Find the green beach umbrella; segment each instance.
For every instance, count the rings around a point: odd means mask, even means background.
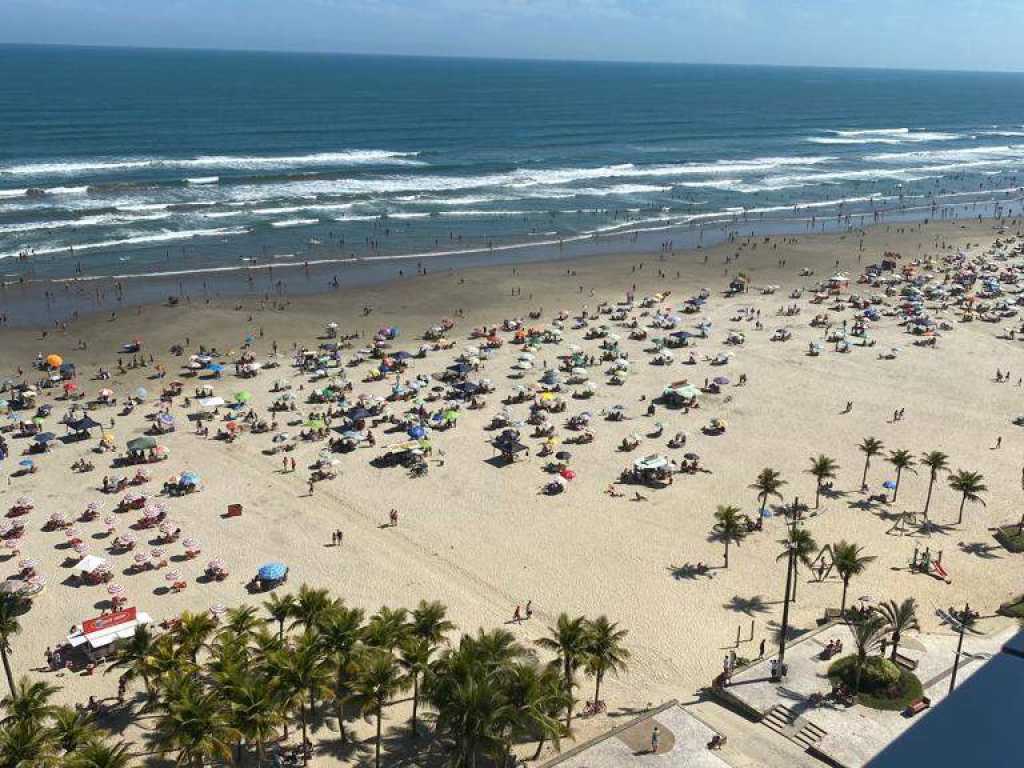
[[[235,402],[242,403],[246,403],[252,400],[252,396],[251,392],[247,391],[240,391],[235,394],[234,397]]]
[[[155,438],[150,436],[141,436],[127,442],[126,447],[131,451],[140,451],[153,449],[157,446],[157,442]]]
[[[324,429],[326,425],[324,421],[320,419],[311,419],[306,421],[304,425],[305,427],[313,429]]]

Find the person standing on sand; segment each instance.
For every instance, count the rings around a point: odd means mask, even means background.
[[[658,752],[660,744],[660,731],[659,726],[655,725],[651,734],[651,746],[650,753],[655,754]]]
[[[311,498],[314,494],[314,489],[315,485],[314,481],[311,477],[308,482],[308,494]]]

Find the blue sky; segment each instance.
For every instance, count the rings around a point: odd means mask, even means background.
[[[1024,70],[1024,48],[1017,39],[1024,28],[1024,0],[0,0],[0,42],[156,46],[431,55],[803,65],[901,67],[940,69]]]

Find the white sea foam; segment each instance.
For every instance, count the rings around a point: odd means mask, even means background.
[[[120,247],[127,245],[143,245],[199,238],[232,236],[248,233],[248,229],[244,227],[185,230],[167,230],[157,233],[142,234],[102,242],[78,243],[73,244],[76,252],[90,250]],[[36,255],[43,255],[65,253],[69,252],[69,245],[63,245],[32,249]],[[0,259],[16,256],[16,252],[0,254]]]
[[[0,189],[0,199],[12,199],[26,196],[28,191],[27,189]]]
[[[380,150],[349,150],[337,152],[326,152],[289,156],[254,156],[206,155],[189,158],[167,158],[135,157],[116,159],[81,159],[55,160],[0,166],[0,174],[36,176],[55,175],[73,175],[93,173],[111,173],[143,169],[162,169],[223,168],[242,170],[260,170],[315,166],[342,166],[376,164],[402,165],[422,164],[414,159],[418,153]]]
[[[219,183],[219,176],[209,176],[207,177],[186,178],[186,183],[193,185],[210,185]]]
[[[319,219],[299,218],[294,219],[288,219],[271,223],[271,226],[277,228],[287,228],[317,224],[319,223]]]
[[[23,222],[12,224],[0,225],[0,234],[22,233],[60,229],[131,225],[136,223],[156,221],[168,218],[170,213],[161,214],[134,216],[107,214],[89,216],[73,219],[46,221]]]
[[[830,131],[828,136],[807,137],[806,141],[817,144],[826,145],[891,144],[895,145],[902,144],[935,142],[959,140],[965,137],[961,134],[931,131],[913,131],[907,128],[893,128],[889,129],[841,130]]]
[[[1003,145],[941,150],[925,150],[874,154],[865,156],[865,160],[871,162],[898,163],[918,163],[937,162],[956,163],[962,161],[968,161],[987,160],[991,161],[1024,159],[1024,145]]]

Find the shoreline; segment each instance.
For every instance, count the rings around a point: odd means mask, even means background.
[[[404,265],[416,260],[416,273],[508,266],[577,262],[594,258],[698,253],[719,246],[735,237],[788,235],[797,237],[858,233],[873,227],[905,223],[1003,221],[1003,206],[1024,201],[1024,195],[1003,200],[894,209],[875,213],[873,222],[865,222],[866,214],[857,214],[783,218],[736,218],[679,227],[674,225],[638,227],[627,222],[607,234],[580,235],[572,238],[442,251],[296,260],[176,269],[154,272],[36,279],[0,285],[0,312],[6,313],[8,327],[56,326],[73,318],[176,299],[244,299],[264,296],[266,300],[332,293],[339,288],[380,287],[409,276]],[[304,274],[299,281],[291,279],[300,271]],[[971,218],[960,218],[969,211]]]

